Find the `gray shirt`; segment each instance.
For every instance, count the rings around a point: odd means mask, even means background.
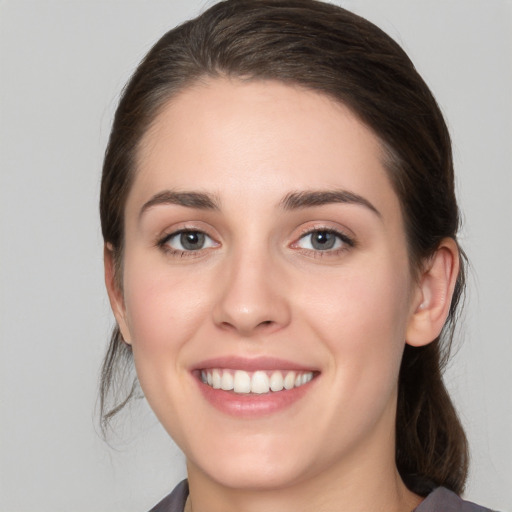
[[[438,487],[431,493],[424,500],[413,512],[493,512],[488,509],[463,500],[454,493],[443,487]],[[188,480],[184,480],[177,485],[170,495],[165,498],[153,508],[149,512],[183,512],[188,493]]]

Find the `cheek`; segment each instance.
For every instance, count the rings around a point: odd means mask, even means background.
[[[401,270],[402,265],[393,265],[393,262],[374,262],[370,265],[360,264],[340,270],[338,274],[313,275],[304,282],[303,289],[298,293],[304,306],[304,313],[311,312],[310,318],[319,318],[318,326],[326,325],[337,326],[341,332],[352,331],[355,338],[369,334],[376,328],[384,336],[394,331],[396,335],[403,330],[408,315],[411,279],[407,273]]]
[[[389,390],[395,385],[405,341],[405,335],[409,312],[409,301],[411,282],[409,275],[400,270],[401,266],[390,261],[375,262],[371,265],[361,265],[340,273],[338,278],[316,278],[307,289],[297,295],[302,297],[301,316],[306,319],[308,328],[314,331],[314,335],[325,343],[331,356],[331,363],[335,368],[336,379],[344,380],[344,385],[339,389],[359,389],[374,386],[376,391],[379,386],[387,386]]]
[[[124,286],[127,324],[131,335],[134,361],[139,381],[146,397],[155,412],[172,437],[176,439],[183,439],[181,424],[187,424],[186,417],[190,408],[187,391],[184,387],[189,381],[185,362],[187,358],[188,342],[196,337],[208,309],[209,281],[203,277],[201,281],[194,277],[193,273],[177,272],[168,265],[144,259],[137,259],[133,252],[130,259],[125,260],[125,273]]]
[[[186,340],[191,338],[199,324],[198,320],[207,308],[208,280],[183,271],[179,272],[162,264],[140,263],[134,258],[134,262],[127,260],[125,267],[125,300],[128,326],[130,331],[135,355],[142,352],[147,356],[153,355],[157,358],[167,352],[174,353]]]

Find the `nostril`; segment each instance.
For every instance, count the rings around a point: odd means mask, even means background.
[[[269,325],[273,323],[272,321],[268,320],[267,321],[263,321],[258,325]]]

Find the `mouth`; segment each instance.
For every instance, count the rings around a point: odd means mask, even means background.
[[[209,368],[201,370],[199,373],[202,383],[214,389],[226,391],[241,395],[261,395],[291,390],[302,386],[310,382],[315,377],[317,372],[296,370],[265,370],[247,371],[240,369]]]
[[[206,400],[210,404],[222,413],[239,418],[263,418],[280,411],[284,411],[302,401],[304,397],[310,395],[321,372],[317,368],[312,368],[290,360],[268,357],[246,358],[235,356],[226,356],[207,360],[197,364],[192,370],[192,374],[198,385],[200,393]]]

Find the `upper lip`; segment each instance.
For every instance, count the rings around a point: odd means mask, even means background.
[[[192,370],[201,370],[217,368],[220,369],[239,369],[249,372],[253,372],[259,370],[264,370],[268,371],[277,370],[314,371],[317,369],[302,364],[280,358],[266,357],[245,358],[237,356],[225,356],[204,360],[193,366]]]

